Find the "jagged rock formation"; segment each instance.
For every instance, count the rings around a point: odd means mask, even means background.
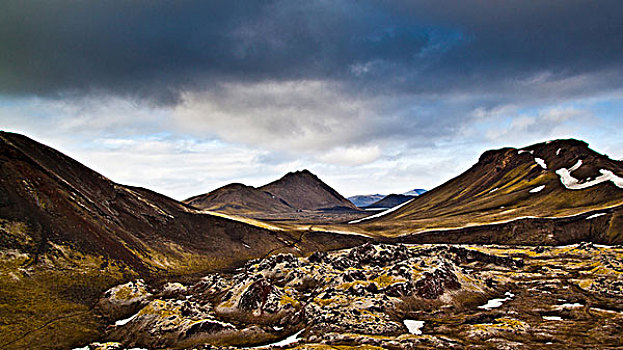
[[[367,244],[356,248],[328,253],[318,252],[306,258],[298,258],[289,254],[279,254],[265,259],[249,261],[241,272],[231,276],[208,275],[195,284],[182,289],[176,294],[165,295],[162,291],[153,291],[152,300],[132,317],[120,322],[104,311],[105,315],[118,324],[109,334],[110,339],[121,341],[128,346],[145,346],[149,347],[186,346],[203,342],[225,345],[242,345],[267,342],[304,329],[299,338],[309,342],[339,343],[350,337],[357,334],[393,337],[401,344],[419,345],[421,339],[413,338],[403,322],[403,317],[415,309],[431,310],[437,307],[461,307],[485,300],[495,289],[487,286],[485,280],[476,279],[458,265],[464,262],[515,266],[520,260],[495,257],[483,253],[469,252],[463,248],[443,246],[420,248],[411,248],[400,245],[375,245]],[[104,302],[114,294],[109,291],[103,297]],[[442,339],[436,339],[438,344],[446,344]]]
[[[569,246],[552,247],[425,245],[411,246],[378,244],[327,253],[316,253],[304,259],[285,254],[250,262],[234,275],[210,275],[174,294],[163,295],[163,288],[153,288],[150,303],[133,316],[112,327],[107,339],[120,341],[109,345],[124,348],[133,346],[162,347],[170,346],[206,349],[274,342],[288,337],[292,342],[282,347],[290,349],[330,349],[338,345],[374,349],[492,349],[590,348],[613,349],[621,345],[620,331],[623,327],[623,311],[620,306],[623,299],[623,247],[608,247],[586,243]]]

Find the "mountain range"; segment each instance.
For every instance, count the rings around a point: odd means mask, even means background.
[[[263,213],[278,212],[276,213],[319,210],[323,211],[338,210],[357,210],[356,206],[333,189],[308,170],[303,170],[289,173],[277,180],[263,186],[256,188],[237,183],[224,186],[211,192],[186,199],[183,202],[198,209],[211,210],[240,214],[252,212]]]
[[[519,267],[518,262],[505,256],[494,256],[490,244],[550,246],[586,241],[603,244],[623,244],[623,163],[597,153],[580,140],[555,140],[519,149],[506,148],[484,152],[476,164],[459,176],[419,196],[393,195],[384,198],[391,209],[371,214],[358,208],[308,170],[292,172],[275,181],[257,188],[237,183],[180,202],[146,189],[118,184],[53,149],[19,134],[0,132],[0,328],[0,349],[33,349],[72,348],[107,335],[138,344],[184,344],[224,333],[218,342],[254,333],[249,345],[274,338],[283,329],[310,317],[317,332],[306,334],[307,339],[321,336],[343,321],[341,332],[360,331],[398,334],[405,329],[391,320],[415,305],[431,309],[430,302],[447,291],[477,294],[477,301],[499,290],[494,283],[452,265],[480,261],[478,269],[494,264]],[[415,292],[420,299],[395,300],[381,323],[359,309],[366,303],[380,307],[383,297],[405,297]],[[459,247],[430,248],[426,245],[410,250],[396,243],[458,243],[481,244],[482,253]],[[328,315],[322,307],[358,295],[374,298]],[[261,319],[265,305],[274,305],[270,319]],[[364,329],[356,323],[356,312],[368,320]],[[153,336],[174,328],[177,335]],[[392,267],[387,276],[375,264]],[[304,306],[290,297],[310,298]],[[323,252],[359,246],[326,256]],[[137,312],[136,322],[120,320]],[[362,262],[371,266],[363,274],[358,270]],[[331,272],[331,280],[323,280],[324,272]],[[360,245],[380,241],[384,246]],[[419,268],[408,265],[417,257]],[[433,260],[435,249],[444,254]],[[568,256],[567,250],[552,255]]]
[[[348,197],[348,200],[360,208],[369,209],[388,209],[412,199],[417,196],[424,194],[427,191],[423,189],[416,189],[400,194],[380,195],[382,194],[362,195]]]

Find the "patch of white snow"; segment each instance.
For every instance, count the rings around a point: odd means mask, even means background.
[[[544,169],[547,169],[547,166],[545,160],[541,158],[534,158],[535,162],[539,165]]]
[[[478,307],[478,308],[488,310],[502,306],[503,303],[510,300],[515,296],[512,292],[507,292],[504,294],[508,297],[504,298],[500,298],[492,299],[488,300],[486,304],[479,306]]]
[[[247,349],[255,349],[262,348],[277,347],[290,345],[298,342],[300,334],[305,330],[303,329],[292,335],[280,341],[270,344],[261,346],[246,348]]]
[[[541,185],[541,186],[536,187],[529,191],[531,193],[536,193],[541,191],[546,187],[545,185]]]
[[[560,153],[562,149],[563,148],[558,148],[556,152],[557,157],[559,154],[560,156]]]
[[[599,176],[593,180],[581,183],[580,181],[572,176],[571,173],[576,170],[581,166],[582,162],[581,160],[575,165],[570,169],[561,168],[556,171],[560,178],[562,184],[568,189],[574,190],[578,190],[588,188],[602,183],[607,181],[611,181],[615,185],[620,188],[623,188],[623,178],[616,175],[610,170],[602,169],[599,170],[602,175]]]
[[[409,332],[410,333],[416,335],[421,335],[422,333],[421,329],[422,329],[425,323],[424,321],[410,320],[404,320],[403,322],[407,328]]]
[[[596,213],[598,214],[594,214],[586,218],[586,220],[590,220],[607,214],[608,213]]]
[[[125,319],[119,320],[115,322],[115,326],[123,326],[131,321],[138,316],[138,313],[130,317]]]
[[[561,308],[573,308],[581,307],[585,306],[579,303],[565,303],[558,306]]]
[[[495,188],[488,192],[488,193],[492,193],[500,189],[497,187]]]
[[[398,209],[408,204],[414,200],[415,199],[411,199],[411,200],[405,202],[380,213],[375,214],[370,216],[348,222],[349,224],[353,224],[361,222],[367,220],[380,217],[385,215]]]
[[[543,316],[542,315],[543,319],[548,320],[560,321],[563,319],[559,316]]]

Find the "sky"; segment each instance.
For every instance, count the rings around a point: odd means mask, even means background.
[[[195,1],[3,0],[0,6],[0,130],[19,132],[57,149],[119,183],[145,187],[181,200],[236,181],[257,187],[295,170],[308,169],[344,195],[401,193],[416,188],[432,189],[468,169],[486,149],[523,146],[558,138],[577,138],[588,142],[593,149],[614,159],[623,159],[623,4],[620,0],[414,0],[406,1],[331,0]]]

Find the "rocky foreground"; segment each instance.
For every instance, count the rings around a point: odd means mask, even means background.
[[[114,287],[102,296],[97,308],[110,324],[104,343],[93,343],[84,349],[167,348],[212,349],[222,347],[244,347],[271,344],[275,347],[298,349],[352,348],[369,349],[464,349],[536,349],[561,348],[611,349],[623,347],[623,247],[608,247],[585,244],[562,247],[509,247],[505,246],[407,245],[366,244],[360,247],[326,253],[316,253],[306,258],[283,254],[250,261],[233,275],[211,274],[189,285],[174,282],[150,286],[139,280]]]

